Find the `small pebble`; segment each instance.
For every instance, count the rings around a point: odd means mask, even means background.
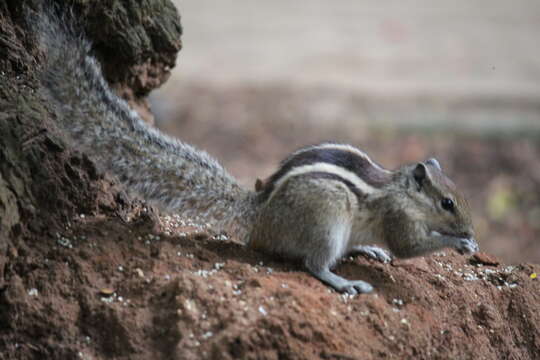
[[[478,252],[473,255],[473,259],[477,262],[483,264],[483,265],[496,266],[500,264],[500,261],[493,256],[485,253],[483,252]]]
[[[38,290],[35,288],[33,288],[29,290],[28,293],[29,296],[37,296],[38,294]]]
[[[137,268],[134,270],[137,275],[142,278],[144,277],[144,272],[139,268]]]

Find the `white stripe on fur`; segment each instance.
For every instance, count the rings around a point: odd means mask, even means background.
[[[380,191],[365,182],[353,172],[332,164],[322,162],[313,164],[301,166],[293,168],[276,181],[273,189],[269,197],[269,201],[278,190],[289,178],[300,175],[316,172],[322,172],[336,175],[350,182],[361,192],[365,194],[370,194]]]
[[[386,173],[392,172],[383,168],[379,165],[371,160],[371,159],[366,153],[355,147],[351,145],[346,144],[328,143],[324,143],[322,144],[316,145],[301,149],[293,153],[290,157],[291,158],[295,156],[304,152],[319,149],[332,149],[346,151],[350,152],[365,159],[373,166],[382,171]]]

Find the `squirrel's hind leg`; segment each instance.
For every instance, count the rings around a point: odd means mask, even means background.
[[[350,234],[350,223],[339,222],[340,219],[337,218],[332,221],[314,224],[310,227],[312,231],[306,234],[310,239],[312,245],[311,250],[304,255],[304,263],[307,270],[315,277],[339,292],[347,293],[352,295],[371,292],[373,288],[369,283],[359,280],[348,280],[329,271],[333,264],[341,258],[345,252],[344,249],[347,245]],[[312,246],[317,243],[319,246]]]
[[[357,199],[344,181],[330,177],[325,173],[309,173],[302,175],[290,177],[274,191],[263,207],[254,226],[249,244],[252,248],[300,260],[311,274],[337,291],[352,294],[371,292],[373,287],[365,281],[350,281],[331,272],[330,268],[346,253],[349,246],[354,214],[357,204]]]
[[[360,293],[370,293],[373,289],[372,285],[364,281],[360,280],[348,280],[333,273],[327,268],[316,270],[312,270],[308,268],[309,272],[315,277],[336,290],[336,291],[353,295]]]
[[[303,243],[310,243],[310,251],[304,253],[304,263],[307,270],[315,277],[339,292],[347,293],[353,295],[360,293],[368,293],[374,289],[369,283],[359,280],[348,280],[333,273],[330,269],[345,253],[350,239],[351,223],[350,219],[346,220],[345,212],[341,211],[337,212],[333,212],[331,208],[336,206],[336,202],[333,205],[322,212],[325,216],[320,218],[308,227],[309,229],[304,235],[310,240]]]

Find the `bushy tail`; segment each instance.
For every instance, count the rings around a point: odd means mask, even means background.
[[[93,158],[101,168],[117,176],[119,180],[148,200],[169,211],[180,212],[186,216],[200,218],[214,225],[225,226],[235,221],[247,222],[251,212],[251,194],[239,186],[234,178],[213,158],[205,152],[172,138],[149,126],[123,100],[113,93],[104,79],[98,61],[90,55],[91,43],[75,29],[70,16],[56,14],[54,10],[40,12],[32,22],[37,25],[40,42],[47,56],[42,75],[42,85],[51,101],[59,111],[59,125],[68,132],[75,146],[79,146]]]

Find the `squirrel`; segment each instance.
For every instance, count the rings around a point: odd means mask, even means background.
[[[338,260],[347,254],[362,254],[388,263],[393,256],[401,258],[416,257],[445,248],[453,248],[464,254],[478,251],[468,203],[451,180],[444,174],[438,161],[434,159],[403,166],[393,171],[382,168],[357,147],[336,143],[324,143],[299,149],[288,156],[270,177],[256,183],[255,191],[242,188],[219,162],[203,151],[164,134],[143,121],[135,111],[112,91],[103,77],[99,63],[91,54],[91,43],[52,10],[37,14],[37,34],[46,58],[40,73],[41,90],[57,113],[58,126],[67,133],[73,144],[87,153],[103,171],[109,171],[130,190],[167,212],[176,212],[188,217],[203,219],[217,230],[230,232],[251,248],[285,258],[300,261],[308,272],[337,291],[350,294],[367,293],[374,289],[369,283],[361,280],[348,280],[330,271]],[[373,244],[386,245],[390,253]]]

